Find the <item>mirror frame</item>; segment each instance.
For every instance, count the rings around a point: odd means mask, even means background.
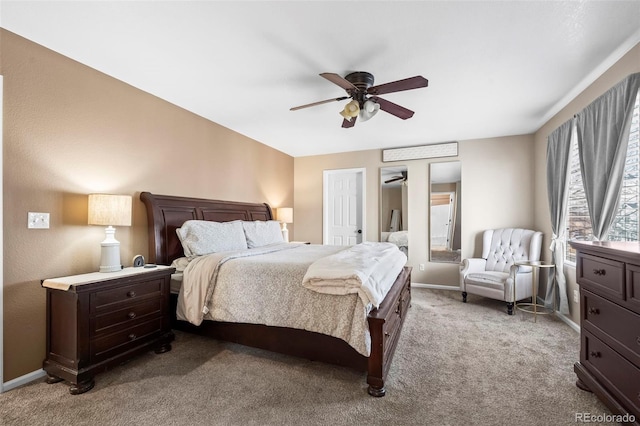
[[[440,162],[430,163],[429,178],[429,261],[433,263],[459,263],[461,260],[461,237],[462,185],[461,161]],[[445,216],[449,217],[448,223],[443,226],[449,226],[447,240],[448,246],[442,250],[438,250],[436,255],[433,249],[434,231],[435,225],[434,218],[439,216],[433,213],[435,205],[448,205],[449,209]],[[433,204],[443,200],[439,200],[433,196],[447,194],[443,204]],[[436,185],[440,185],[439,189]]]
[[[398,233],[388,240],[389,236],[396,231],[408,231],[408,192],[407,187],[409,180],[408,166],[401,164],[394,166],[390,166],[380,167],[379,176],[380,176],[379,191],[379,241],[388,241],[398,245],[400,249],[408,255],[408,238],[407,233]],[[390,228],[391,218],[389,209],[384,207],[388,205],[385,201],[385,192],[389,190],[385,186],[385,180],[392,178],[396,178],[401,176],[405,179],[397,179],[398,185],[401,189],[399,197],[393,197],[399,199],[400,213],[398,220],[399,228],[393,232]],[[396,205],[398,204],[398,200],[396,200]]]

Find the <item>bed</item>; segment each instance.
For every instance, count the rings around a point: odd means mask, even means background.
[[[385,383],[394,353],[411,300],[410,284],[411,268],[404,266],[399,273],[377,309],[371,309],[366,318],[370,341],[370,351],[367,357],[344,340],[330,335],[296,328],[274,326],[255,323],[204,320],[199,326],[177,318],[178,295],[172,294],[171,298],[172,328],[179,330],[302,358],[339,365],[367,372],[368,393],[373,396],[385,396]],[[160,195],[142,192],[140,196],[147,210],[149,245],[149,262],[158,264],[169,265],[175,260],[184,257],[183,247],[176,232],[187,220],[200,220],[216,222],[249,221],[273,221],[272,209],[267,204],[212,200],[187,197]]]

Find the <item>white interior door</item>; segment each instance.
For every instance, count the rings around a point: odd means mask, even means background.
[[[344,169],[340,170],[324,170],[323,231],[323,243],[330,245],[354,245],[362,242],[365,231],[364,224],[365,199],[364,194],[365,169]]]
[[[447,250],[451,248],[451,237],[453,222],[453,193],[434,193],[432,197],[431,214],[431,249]]]

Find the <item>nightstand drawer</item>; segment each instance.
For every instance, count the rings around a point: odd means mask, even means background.
[[[581,267],[576,270],[577,280],[581,287],[586,286],[593,292],[621,300],[625,300],[625,274],[624,263],[617,261],[584,254],[580,254],[579,257]]]
[[[163,278],[153,280],[135,283],[126,286],[122,286],[109,290],[97,291],[91,295],[90,309],[93,314],[99,311],[106,310],[112,311],[120,308],[118,305],[126,306],[137,303],[142,299],[161,296],[162,292]]]
[[[147,338],[152,337],[162,331],[162,318],[155,319],[127,329],[92,340],[90,344],[90,356],[92,362],[98,362],[109,357],[113,353],[120,353],[127,350],[127,346],[134,346],[142,342]]]
[[[143,322],[154,317],[158,317],[162,315],[163,299],[158,297],[144,302],[129,306],[114,312],[111,312],[96,316],[91,320],[92,324],[91,331],[93,335],[116,332],[120,329],[129,327],[137,323]]]
[[[601,297],[587,291],[583,291],[584,314],[583,325],[587,330],[597,334],[600,338],[626,357],[640,368],[640,315],[634,313]]]

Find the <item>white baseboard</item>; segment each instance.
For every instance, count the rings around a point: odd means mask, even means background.
[[[557,311],[556,311],[555,315],[564,322],[571,328],[578,333],[580,333],[580,326],[563,314]]]
[[[46,376],[44,369],[40,369],[32,372],[9,381],[2,384],[2,392],[8,391],[23,385],[42,378]]]
[[[415,283],[411,282],[411,287],[422,288],[434,289],[439,290],[447,290],[460,291],[460,288],[457,286],[453,286],[441,285],[433,284]]]

